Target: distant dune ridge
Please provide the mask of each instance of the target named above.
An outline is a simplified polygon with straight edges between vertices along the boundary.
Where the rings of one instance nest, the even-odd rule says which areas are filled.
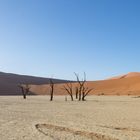
[[[21,93],[20,89],[18,88],[18,84],[33,84],[37,85],[48,84],[49,82],[49,78],[36,77],[34,76],[21,75],[9,73],[0,72],[0,95],[20,95]],[[66,80],[53,79],[54,83],[61,83],[70,82]]]
[[[93,88],[93,91],[91,93],[92,95],[96,94],[94,95],[140,95],[140,72],[133,72],[119,76],[113,77],[105,80],[99,81],[94,81],[86,82],[86,86],[90,88]],[[17,86],[19,84],[30,84],[31,89],[29,90],[36,95],[49,95],[49,87],[48,82],[49,84],[49,78],[43,78],[30,76],[18,75],[15,74],[3,73],[1,71],[0,76],[0,95],[21,95],[21,91],[20,90]],[[53,79],[54,83],[56,83],[55,88],[55,95],[65,95],[66,93],[62,88],[66,82],[71,82],[71,81],[55,79]],[[75,94],[75,89],[77,85],[76,81],[74,84],[73,82],[73,91]]]
[[[127,78],[131,77],[140,76],[140,72],[130,72],[130,73],[119,76],[113,77],[106,80],[117,79]]]

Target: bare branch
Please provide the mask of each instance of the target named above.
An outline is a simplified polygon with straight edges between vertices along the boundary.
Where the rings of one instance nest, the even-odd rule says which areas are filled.
[[[72,102],[74,100],[73,97],[73,90],[72,83],[66,83],[63,87],[63,89],[70,95]],[[66,86],[65,87],[65,85],[66,85]]]

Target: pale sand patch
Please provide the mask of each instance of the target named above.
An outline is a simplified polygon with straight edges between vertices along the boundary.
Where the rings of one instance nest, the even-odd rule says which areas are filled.
[[[110,138],[107,136],[103,135],[92,132],[83,131],[71,129],[66,127],[59,126],[48,124],[38,124],[34,126],[36,127],[36,129],[43,134],[47,136],[50,136],[51,138],[59,140],[59,139],[62,140],[86,140],[84,139],[89,140],[114,140],[112,139],[114,138]],[[115,140],[117,140],[117,139],[113,139]]]
[[[21,98],[23,97],[15,96],[16,97],[8,96],[0,96],[0,140],[48,140],[63,139],[69,140],[69,138],[76,140],[88,140],[94,138],[98,140],[106,140],[106,138],[113,140],[140,140],[140,98],[133,98],[130,96],[89,96],[86,102],[80,102],[76,101],[72,102],[71,101],[65,102],[65,96],[56,96],[54,101],[52,102],[49,101],[49,97],[45,96],[28,96],[26,101]],[[39,129],[47,135],[45,135],[37,130]]]

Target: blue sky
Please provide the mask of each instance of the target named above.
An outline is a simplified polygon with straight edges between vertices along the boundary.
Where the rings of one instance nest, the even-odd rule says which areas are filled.
[[[0,0],[0,71],[48,77],[52,77],[64,79],[75,79],[73,72],[77,72],[82,76],[83,72],[86,72],[88,80],[95,80],[104,79],[116,75],[134,71],[140,71],[140,0]]]

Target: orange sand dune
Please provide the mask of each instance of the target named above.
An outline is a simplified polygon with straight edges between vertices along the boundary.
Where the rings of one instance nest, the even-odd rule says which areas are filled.
[[[86,86],[90,88],[93,88],[93,92],[92,90],[91,94],[100,95],[140,95],[140,73],[130,73],[124,76],[125,77],[118,78],[107,80],[100,81],[86,82]],[[37,94],[49,94],[49,85],[32,85],[31,88],[32,91]],[[55,94],[57,95],[66,94],[66,92],[62,89],[64,85],[65,84],[56,84],[55,87]],[[73,90],[75,94],[75,88],[77,85],[77,83],[73,83]]]
[[[93,90],[91,93],[91,94],[100,95],[140,95],[140,73],[138,72],[134,72],[123,75],[115,77],[105,80],[100,81],[96,81],[86,82],[86,86],[90,88],[93,88]],[[49,80],[48,78],[44,78],[29,76],[12,74],[4,73],[0,72],[0,95],[22,95],[20,89],[18,88],[18,84],[23,84],[27,83],[30,84],[31,88],[31,92],[36,95],[48,95],[49,93],[49,86],[48,84]],[[55,94],[58,95],[65,95],[66,93],[64,89],[63,91],[63,87],[67,81],[68,82],[70,81],[63,80],[53,79],[55,84]],[[75,89],[77,85],[77,83],[73,83],[73,91],[75,94]]]
[[[130,73],[118,76],[107,79],[107,80],[116,79],[128,78],[131,77],[140,76],[140,72],[130,72]]]

